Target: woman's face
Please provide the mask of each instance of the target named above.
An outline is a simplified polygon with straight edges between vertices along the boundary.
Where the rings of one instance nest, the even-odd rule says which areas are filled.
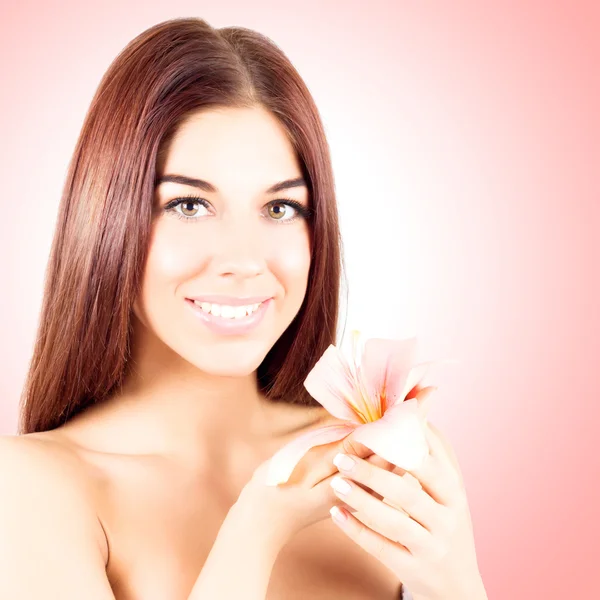
[[[283,128],[272,114],[261,108],[228,109],[198,112],[181,126],[157,166],[159,181],[155,191],[153,224],[141,295],[136,301],[135,314],[149,330],[176,353],[203,371],[214,374],[231,376],[246,375],[255,370],[298,312],[304,299],[310,263],[309,227],[301,208],[309,206],[309,197],[296,156]],[[203,181],[197,185],[169,180],[175,176]],[[297,180],[276,190],[268,189],[287,180]],[[294,200],[302,206],[294,209]]]

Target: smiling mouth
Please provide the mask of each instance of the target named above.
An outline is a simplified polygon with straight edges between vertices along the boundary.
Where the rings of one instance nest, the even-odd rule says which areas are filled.
[[[265,301],[252,304],[237,306],[222,304],[208,302],[188,299],[191,302],[203,312],[207,315],[225,320],[243,320],[257,312],[264,303]]]
[[[258,326],[263,319],[271,304],[273,297],[253,305],[237,306],[218,305],[211,303],[197,302],[186,297],[186,302],[203,325],[215,333],[223,335],[242,335],[250,332]],[[220,314],[222,310],[226,314]]]

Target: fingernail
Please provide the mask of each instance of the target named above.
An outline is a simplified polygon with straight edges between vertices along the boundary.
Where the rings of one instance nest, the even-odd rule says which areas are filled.
[[[340,470],[349,471],[355,466],[355,462],[350,456],[343,454],[339,453],[334,457],[333,461],[334,465],[338,467]]]
[[[347,516],[339,507],[335,506],[334,506],[330,509],[330,513],[333,519],[339,523],[343,523],[347,520]]]
[[[342,494],[346,494],[350,492],[352,488],[350,484],[341,478],[336,476],[331,481],[331,487],[339,493]]]

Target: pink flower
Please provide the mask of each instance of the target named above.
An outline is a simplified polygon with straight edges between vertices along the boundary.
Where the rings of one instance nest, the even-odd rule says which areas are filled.
[[[310,448],[340,440],[353,433],[353,438],[381,457],[405,470],[411,470],[419,466],[429,451],[424,430],[426,415],[422,400],[436,387],[424,388],[420,385],[432,363],[413,364],[416,350],[416,338],[393,340],[372,338],[361,344],[359,331],[352,331],[352,358],[348,362],[336,346],[330,345],[306,378],[304,385],[307,390],[329,413],[344,422],[311,430],[292,441],[275,453],[270,462],[266,480],[268,486],[287,482],[295,467]]]

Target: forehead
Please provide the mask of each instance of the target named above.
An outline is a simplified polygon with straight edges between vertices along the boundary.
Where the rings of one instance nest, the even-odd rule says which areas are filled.
[[[272,114],[261,108],[220,108],[198,112],[191,116],[181,125],[163,153],[161,163],[158,168],[160,174],[179,174],[208,180],[225,193],[253,189],[263,190],[276,181],[301,175],[300,166],[293,147],[284,128]]]

